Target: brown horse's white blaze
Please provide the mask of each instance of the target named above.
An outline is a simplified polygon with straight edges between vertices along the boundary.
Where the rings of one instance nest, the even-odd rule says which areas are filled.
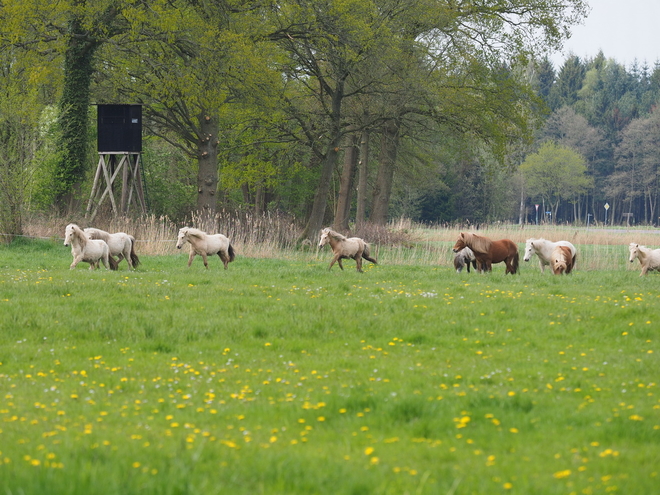
[[[207,256],[216,254],[220,257],[226,270],[229,262],[235,261],[235,252],[228,238],[222,234],[218,234],[210,235],[198,229],[187,227],[183,227],[179,231],[176,248],[181,249],[185,242],[190,242],[190,249],[188,267],[190,267],[195,255],[201,255],[204,265],[208,270],[208,265]]]
[[[506,268],[505,274],[516,274],[519,266],[519,255],[517,245],[512,241],[508,239],[496,240],[494,241],[486,237],[477,235],[472,233],[461,233],[452,251],[456,254],[466,247],[469,247],[474,253],[477,263],[477,268],[479,272],[492,271],[492,263],[505,262]]]
[[[71,252],[73,257],[73,261],[70,266],[70,269],[74,269],[81,261],[89,263],[89,269],[92,270],[99,267],[99,261],[101,261],[106,269],[117,270],[117,263],[113,258],[109,256],[109,248],[106,242],[102,240],[90,239],[86,233],[75,224],[68,224],[65,230],[64,246],[71,246]]]
[[[551,256],[551,264],[553,272],[556,275],[567,274],[571,272],[573,263],[573,253],[569,247],[560,245],[555,247]]]
[[[356,262],[356,268],[358,272],[362,272],[362,259],[364,258],[372,263],[377,264],[376,260],[370,256],[370,245],[362,239],[356,237],[348,238],[339,233],[334,231],[327,227],[321,231],[321,235],[319,243],[319,248],[329,243],[333,251],[334,255],[328,269],[330,270],[336,261],[343,271],[342,259],[354,259]]]

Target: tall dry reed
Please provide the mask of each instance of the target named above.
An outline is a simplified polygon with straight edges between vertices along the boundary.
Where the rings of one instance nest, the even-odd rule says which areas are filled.
[[[403,218],[391,221],[386,227],[368,224],[345,234],[361,237],[372,245],[372,251],[383,264],[418,264],[442,266],[453,266],[453,255],[451,248],[461,231],[470,231],[495,239],[508,238],[517,243],[522,255],[526,238],[543,238],[554,241],[567,240],[576,245],[578,252],[577,270],[638,269],[638,263],[628,263],[628,243],[634,242],[655,248],[660,246],[660,230],[649,228],[628,228],[574,227],[568,226],[495,224],[477,229],[455,227],[428,227]],[[239,256],[296,259],[322,261],[331,258],[328,250],[319,250],[316,244],[297,246],[302,229],[293,217],[280,213],[267,213],[258,216],[250,212],[230,212],[224,210],[211,217],[193,215],[185,224],[209,232],[227,234]],[[137,249],[139,254],[158,255],[177,253],[175,246],[178,229],[184,225],[176,225],[167,218],[150,215],[139,218],[98,218],[92,226],[84,218],[76,222],[82,227],[94,227],[113,232],[123,231],[133,235],[138,241]],[[27,236],[62,239],[65,226],[71,220],[40,216],[26,220],[24,231]],[[530,264],[522,264],[523,269],[532,268],[537,269],[538,262],[535,257]]]

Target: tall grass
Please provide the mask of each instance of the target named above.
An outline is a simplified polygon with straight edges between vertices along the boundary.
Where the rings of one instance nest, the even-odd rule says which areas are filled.
[[[634,242],[652,247],[660,247],[660,231],[648,228],[610,229],[544,225],[543,226],[499,224],[480,228],[475,232],[495,239],[508,238],[517,242],[521,253],[527,238],[545,238],[551,240],[569,240],[578,247],[578,270],[637,269],[637,263],[631,266],[628,262],[628,243]],[[232,212],[222,211],[210,219],[194,215],[185,223],[211,233],[220,232],[228,236],[239,256],[258,258],[284,258],[306,260],[323,260],[328,258],[328,249],[319,252],[315,243],[299,246],[298,242],[302,229],[295,219],[283,214],[266,214],[258,216],[248,212]],[[445,266],[451,266],[453,258],[451,248],[460,232],[470,228],[450,227],[432,227],[416,224],[406,219],[398,219],[385,226],[367,225],[346,234],[360,236],[372,244],[372,248],[380,261],[391,264]],[[138,252],[148,255],[174,254],[178,229],[184,225],[176,225],[164,217],[147,216],[142,218],[118,218],[100,219],[92,226],[113,232],[124,231],[134,235],[138,241]],[[68,220],[53,218],[35,218],[26,222],[25,233],[30,236],[46,238],[60,238]],[[84,227],[89,226],[83,218],[78,223]],[[537,263],[534,257],[530,266],[534,268]]]

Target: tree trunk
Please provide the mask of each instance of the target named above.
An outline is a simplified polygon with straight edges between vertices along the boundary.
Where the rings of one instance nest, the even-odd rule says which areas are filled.
[[[339,147],[343,136],[341,128],[341,109],[343,97],[344,80],[340,80],[331,96],[331,113],[332,125],[330,129],[330,140],[322,164],[319,185],[316,191],[311,213],[307,223],[300,238],[301,241],[305,239],[310,240],[315,237],[323,225],[332,175],[337,163]]]
[[[371,216],[372,223],[383,225],[388,221],[388,210],[394,173],[394,169],[397,153],[399,141],[399,127],[397,122],[391,121],[385,127],[381,136],[381,143],[379,160],[380,164],[374,190],[373,209]]]
[[[336,136],[329,146],[322,164],[320,180],[315,195],[311,213],[305,228],[301,236],[301,240],[314,238],[321,229],[323,224],[332,175],[337,162],[340,138],[340,136]]]
[[[60,144],[61,156],[56,164],[54,197],[55,203],[61,214],[71,213],[77,207],[79,187],[83,180],[88,160],[88,148],[90,93],[91,78],[94,71],[93,61],[94,55],[100,43],[88,40],[86,36],[74,36],[85,31],[81,20],[76,18],[69,24],[70,32],[75,35],[69,37],[64,59],[64,85],[59,105],[60,111],[59,120],[61,131]]]
[[[217,208],[218,164],[217,148],[218,144],[218,126],[217,119],[208,115],[199,115],[200,133],[198,144],[198,174],[197,183],[198,187],[197,204],[198,212],[202,215],[209,218],[215,216]]]
[[[358,229],[365,223],[366,217],[366,204],[368,180],[369,133],[370,131],[364,130],[361,136],[358,167],[357,205],[356,214],[356,226]]]
[[[340,186],[336,211],[333,226],[337,231],[348,231],[349,227],[349,220],[352,198],[352,187],[358,156],[358,140],[359,136],[352,134],[347,137],[348,144],[345,149],[344,158],[344,164],[340,181]]]

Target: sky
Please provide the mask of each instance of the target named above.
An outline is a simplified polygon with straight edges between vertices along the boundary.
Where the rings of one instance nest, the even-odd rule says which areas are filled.
[[[583,59],[595,57],[601,49],[606,58],[611,58],[629,68],[636,58],[641,65],[645,60],[651,69],[656,61],[660,61],[660,0],[588,0],[591,10],[582,25],[573,26],[571,38],[565,43],[563,52],[554,54],[551,59],[557,70],[571,53]]]

